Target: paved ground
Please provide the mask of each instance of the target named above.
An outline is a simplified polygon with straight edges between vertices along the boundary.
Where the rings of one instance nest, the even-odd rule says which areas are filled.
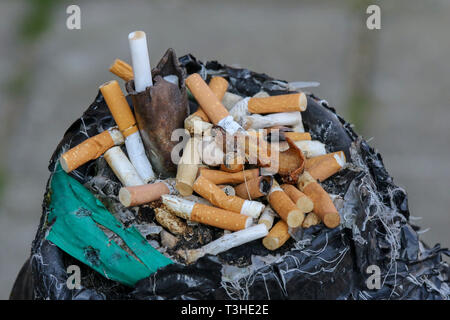
[[[354,73],[360,71],[355,51],[364,46],[364,41],[372,41],[368,71],[362,67],[372,99],[372,107],[367,110],[367,122],[361,125],[361,130],[384,155],[385,164],[397,183],[405,187],[409,194],[412,215],[424,217],[418,224],[431,230],[422,236],[425,241],[450,246],[450,239],[447,232],[449,226],[450,136],[450,66],[448,62],[450,47],[448,32],[450,25],[450,4],[445,1],[430,1],[427,6],[418,1],[381,2],[382,14],[382,29],[358,36],[365,25],[365,12],[350,5],[336,5],[333,1],[319,6],[313,2],[281,1],[275,5],[267,1],[162,1],[145,2],[75,1],[82,10],[82,30],[70,31],[65,28],[65,6],[57,6],[50,28],[33,44],[25,45],[14,31],[23,14],[25,2],[13,1],[0,3],[0,38],[2,42],[0,109],[0,146],[4,151],[2,159],[9,183],[0,202],[0,298],[7,298],[17,272],[28,255],[41,212],[41,203],[48,172],[46,168],[50,156],[67,127],[83,112],[95,96],[98,85],[114,77],[106,71],[113,59],[118,57],[129,61],[127,33],[140,28],[150,34],[152,66],[169,46],[180,55],[190,52],[202,59],[216,59],[227,64],[236,64],[289,81],[321,81],[321,86],[314,92],[325,98],[345,116],[353,117],[346,105],[352,92]],[[22,94],[14,95],[8,87],[12,78],[28,77],[31,87]]]

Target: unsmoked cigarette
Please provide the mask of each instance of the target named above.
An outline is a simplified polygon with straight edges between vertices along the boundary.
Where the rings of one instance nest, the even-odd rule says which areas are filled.
[[[313,203],[310,198],[294,186],[290,184],[284,184],[280,186],[284,191],[296,205],[303,213],[307,213],[312,211],[314,206]]]
[[[200,155],[198,149],[198,142],[197,138],[193,138],[191,137],[187,143],[183,151],[183,154],[179,162],[177,167],[176,184],[176,188],[182,196],[186,196],[192,194],[193,190],[193,185],[197,176],[198,170],[200,163]]]
[[[272,186],[273,182],[273,176],[260,176],[242,183],[235,188],[236,195],[244,199],[250,199],[250,200],[258,198],[267,195]]]
[[[272,228],[266,237],[262,241],[264,246],[268,249],[273,251],[281,247],[290,237],[289,232],[288,233],[289,228],[286,222],[282,220],[279,220]]]
[[[207,114],[208,118],[215,124],[225,129],[229,133],[233,134],[242,128],[235,122],[229,114],[227,109],[223,106],[221,102],[214,93],[208,86],[199,74],[195,73],[186,78],[185,83],[201,107],[203,111]]]
[[[342,169],[346,162],[345,158],[345,154],[341,151],[339,152],[331,153],[320,157],[321,159],[313,162],[313,165],[309,165],[307,170],[311,175],[314,178],[322,182],[328,178],[335,174]]]
[[[313,211],[324,223],[327,227],[332,228],[337,227],[340,223],[340,216],[332,200],[328,194],[312,176],[306,171],[300,176],[298,183],[299,189],[303,191],[314,203],[314,207]]]
[[[257,113],[262,114],[282,112],[305,111],[307,106],[307,99],[305,93],[296,93],[294,94],[289,94],[274,96],[258,98],[251,98],[248,102],[248,111],[252,113]]]
[[[176,215],[182,218],[208,225],[227,230],[237,231],[251,226],[253,219],[247,216],[230,211],[198,203],[174,196],[170,195],[164,195],[161,197],[165,206]]]
[[[213,170],[205,168],[200,168],[199,173],[204,177],[210,181],[215,184],[239,184],[257,177],[259,176],[259,169],[251,169],[238,172],[234,173],[230,173],[218,170]]]
[[[137,172],[120,147],[116,146],[111,148],[104,153],[104,157],[107,162],[121,183],[125,186],[134,186],[143,185],[144,182]]]
[[[268,233],[267,229],[262,225],[256,225],[245,229],[227,234],[209,243],[202,247],[197,249],[185,250],[179,250],[177,253],[183,257],[188,264],[194,262],[200,258],[207,254],[217,255],[230,249],[266,236]]]
[[[122,79],[127,82],[133,79],[134,77],[133,70],[131,66],[132,65],[130,65],[124,61],[119,59],[115,59],[115,60],[111,66],[110,65],[109,71]]]
[[[170,194],[170,190],[166,183],[162,182],[157,182],[157,183],[126,187],[121,188],[119,192],[119,199],[122,204],[126,207],[138,206],[144,204],[154,201],[160,198],[164,194]]]
[[[273,225],[274,219],[277,215],[271,207],[270,205],[267,205],[265,208],[258,221],[258,224],[263,224],[266,226],[267,230],[270,230],[271,229]]]
[[[165,228],[172,233],[181,235],[186,233],[187,229],[187,224],[178,217],[173,214],[162,208],[156,208],[155,211],[155,218],[160,225]]]
[[[310,133],[306,132],[284,132],[284,136],[291,139],[292,141],[296,141],[311,140],[311,136]]]
[[[223,209],[245,215],[257,219],[265,207],[261,202],[245,200],[239,197],[235,196],[227,196],[223,190],[216,185],[212,183],[207,179],[202,176],[199,176],[193,185],[194,191],[200,195],[214,205]]]
[[[117,127],[113,127],[87,139],[81,143],[67,151],[60,157],[60,162],[63,169],[68,173],[91,160],[96,159],[113,146],[123,144],[124,140],[123,136]]]
[[[274,184],[267,197],[269,202],[272,207],[278,214],[288,225],[288,226],[293,228],[297,227],[301,225],[304,219],[304,214],[295,204],[283,190],[279,186],[274,180]]]

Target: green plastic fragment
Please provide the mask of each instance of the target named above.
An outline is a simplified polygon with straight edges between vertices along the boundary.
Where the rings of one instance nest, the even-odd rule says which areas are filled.
[[[125,228],[104,206],[95,196],[80,183],[63,171],[59,164],[51,179],[51,196],[49,209],[48,222],[51,226],[46,238],[67,253],[97,271],[105,277],[132,287],[139,280],[147,277],[158,269],[172,263],[170,259],[163,255],[150,245],[135,227]],[[107,228],[121,238],[127,246],[139,260],[134,257],[114,242],[110,240],[97,224]]]

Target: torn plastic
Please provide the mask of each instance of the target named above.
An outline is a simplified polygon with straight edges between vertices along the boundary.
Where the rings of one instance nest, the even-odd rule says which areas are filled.
[[[309,93],[307,110],[302,113],[305,130],[311,133],[312,139],[325,143],[329,152],[343,150],[350,163],[348,167],[330,178],[322,184],[326,191],[341,197],[345,200],[340,212],[342,223],[339,228],[329,229],[320,224],[306,229],[296,230],[291,239],[275,253],[269,251],[257,240],[214,256],[207,255],[191,265],[176,262],[160,269],[131,288],[105,278],[65,253],[46,239],[48,202],[44,201],[41,222],[32,248],[31,263],[32,278],[24,271],[17,280],[15,288],[21,288],[25,280],[30,282],[34,299],[304,299],[448,299],[450,294],[449,285],[449,266],[442,259],[442,255],[450,252],[437,245],[431,248],[419,240],[416,228],[409,223],[409,213],[406,191],[395,185],[384,167],[381,156],[353,131],[350,124],[340,117],[326,102]],[[289,93],[289,83],[245,69],[233,68],[214,61],[203,64],[190,54],[178,59],[188,75],[196,71],[205,79],[218,75],[225,77],[230,83],[229,91],[244,97],[254,95],[262,90],[272,95]],[[69,174],[88,187],[125,226],[146,222],[152,223],[153,208],[145,206],[136,211],[118,206],[116,198],[118,182],[100,157]],[[52,157],[49,168],[53,175],[56,160],[64,150],[111,126],[113,121],[100,94],[83,116],[70,127]],[[66,287],[67,265],[78,264],[82,269],[81,289],[70,290]],[[367,267],[377,265],[381,272],[381,289],[369,289],[366,283],[368,276]],[[221,236],[219,230],[200,225],[191,225],[203,229],[197,240],[207,237],[208,242]],[[154,232],[147,235],[147,240],[161,251],[159,234]],[[189,100],[191,114],[198,107],[195,101]],[[187,243],[183,240],[176,245],[174,251]]]

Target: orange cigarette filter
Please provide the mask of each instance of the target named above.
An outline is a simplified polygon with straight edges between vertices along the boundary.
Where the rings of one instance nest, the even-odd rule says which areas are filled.
[[[78,145],[72,148],[66,152],[61,156],[60,161],[62,168],[68,173],[76,169],[91,160],[97,159],[99,157],[105,152],[116,144],[109,130],[106,130],[101,133],[89,138]],[[121,136],[120,132],[116,129],[117,133]],[[123,143],[123,137],[122,140]]]
[[[229,115],[228,110],[223,106],[221,102],[218,98],[202,78],[199,74],[195,73],[186,78],[185,82],[187,86],[199,104],[202,109],[213,123],[217,125],[220,121]]]
[[[313,203],[310,198],[294,186],[290,184],[284,184],[280,186],[283,190],[290,198],[296,205],[297,207],[305,213],[311,212],[312,211],[314,206]]]
[[[321,182],[340,171],[342,167],[345,162],[345,156],[344,152],[340,151],[332,153],[320,156],[311,158],[306,161],[305,168],[311,175],[314,178]],[[336,159],[342,159],[339,161]]]
[[[307,106],[307,99],[305,93],[297,93],[293,94],[288,94],[275,96],[256,98],[250,98],[248,102],[248,111],[252,113],[264,114],[273,113],[288,112],[301,111],[305,111]]]
[[[212,204],[216,206],[233,212],[240,213],[245,200],[241,198],[234,196],[227,196],[224,191],[207,179],[200,175],[195,182],[193,186],[194,191],[210,202]]]
[[[249,180],[235,187],[236,195],[244,199],[248,199],[250,200],[258,198],[266,195],[272,186],[273,182],[273,176],[259,176],[259,177]]]
[[[284,136],[291,139],[292,141],[296,141],[311,140],[311,136],[310,133],[306,132],[284,132]]]
[[[132,66],[128,64],[124,61],[119,59],[116,59],[112,65],[110,66],[109,71],[111,72],[125,81],[129,81],[133,79],[134,77]]]
[[[193,208],[190,218],[192,222],[193,221],[223,229],[227,230],[236,231],[244,229],[251,225],[252,221],[250,217],[240,214],[226,210],[217,208],[210,206],[196,203]]]
[[[281,220],[279,220],[272,228],[267,236],[263,238],[263,244],[267,249],[271,250],[275,250],[281,247],[290,237],[289,233],[288,232],[288,228],[289,228],[285,221]]]
[[[233,153],[227,153],[225,156],[225,163],[221,164],[220,169],[223,171],[233,173],[241,171],[244,169],[245,158],[236,153],[232,152]]]
[[[157,182],[159,183],[148,184],[137,186],[132,186],[121,188],[119,192],[119,200],[125,207],[136,206],[151,202],[156,200],[160,198],[164,194],[169,194],[170,190],[164,182]]]
[[[254,169],[246,170],[234,173],[230,173],[218,170],[213,170],[205,168],[200,168],[200,175],[204,177],[210,181],[214,184],[239,184],[245,181],[250,180],[259,176],[259,169]]]
[[[222,101],[224,95],[227,90],[228,86],[228,81],[226,80],[222,77],[214,77],[210,80],[209,87],[219,100],[220,101]],[[206,113],[199,107],[197,111],[192,114],[199,117],[204,121],[206,122],[210,122],[210,121]]]
[[[294,203],[289,197],[278,185],[274,180],[274,184],[268,196],[268,200],[273,209],[277,212],[280,217],[287,223],[289,227],[297,227],[301,225],[304,219],[304,214]]]
[[[298,185],[301,190],[313,201],[314,205],[313,211],[324,223],[327,227],[332,228],[337,227],[340,223],[340,216],[329,195],[320,185],[309,173],[310,172],[305,171],[299,179]]]
[[[105,83],[100,86],[100,90],[103,96],[114,119],[123,135],[126,137],[138,131],[135,118],[129,106],[117,81],[113,80]]]

